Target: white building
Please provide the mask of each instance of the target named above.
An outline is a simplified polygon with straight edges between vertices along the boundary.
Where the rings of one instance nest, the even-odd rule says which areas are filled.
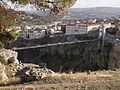
[[[45,30],[40,30],[42,31],[33,31],[28,33],[29,37],[28,35],[27,39],[36,39],[43,38],[45,35]]]
[[[78,25],[77,23],[76,27],[75,34],[87,34],[88,32],[88,27],[85,25]]]
[[[81,34],[88,34],[88,32],[98,30],[100,26],[101,25],[96,23],[92,24],[87,24],[89,23],[85,24],[70,24],[66,25],[66,33],[64,34],[68,35]]]
[[[35,29],[29,28],[27,28],[21,31],[21,36],[20,34],[21,38],[26,39],[34,39],[43,38],[45,35],[45,31],[46,33],[45,29],[41,29],[39,28]]]
[[[76,25],[74,24],[70,24],[66,25],[66,33],[64,34],[69,35],[70,35],[74,34],[76,29]]]

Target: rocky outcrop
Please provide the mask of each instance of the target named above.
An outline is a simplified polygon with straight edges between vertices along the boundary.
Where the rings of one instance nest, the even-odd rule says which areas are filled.
[[[7,64],[13,63],[14,65],[14,63],[18,64],[19,63],[17,59],[18,53],[9,49],[2,49],[4,48],[0,49],[0,81],[5,81],[9,80],[8,75],[9,73],[6,72],[6,66],[8,66],[4,64]]]
[[[39,80],[39,79],[43,79],[44,77],[48,77],[49,75],[55,73],[51,70],[46,68],[41,68],[37,67],[39,68],[30,68],[24,73],[30,77],[32,77]]]
[[[24,77],[26,81],[27,80],[28,81],[33,80],[37,80],[41,79],[45,77],[48,77],[49,75],[54,73],[52,70],[48,69],[45,67],[39,65],[31,64],[24,64],[20,62],[19,63],[17,59],[18,53],[9,49],[0,49],[0,83],[1,83],[5,84],[7,82],[9,83],[10,78],[12,77],[16,77],[16,76],[21,78],[21,81]],[[5,80],[5,83],[4,82]]]
[[[54,72],[52,70],[45,68],[38,66],[40,65],[30,64],[32,65],[27,64],[23,64],[22,68],[19,70],[18,71],[16,74],[18,76],[22,76],[26,77],[27,82],[28,81],[33,80],[37,80],[45,78],[43,77],[48,77],[50,75],[54,74]]]
[[[9,49],[0,49],[0,62],[4,64],[7,64],[14,63],[18,64],[19,62],[17,59],[18,53]]]
[[[0,63],[0,81],[7,81],[8,79],[8,78],[5,72],[5,66]]]

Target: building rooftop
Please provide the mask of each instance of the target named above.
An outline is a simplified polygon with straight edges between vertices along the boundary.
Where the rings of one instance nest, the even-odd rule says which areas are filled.
[[[81,23],[81,25],[90,26],[97,26],[101,24],[97,23]]]

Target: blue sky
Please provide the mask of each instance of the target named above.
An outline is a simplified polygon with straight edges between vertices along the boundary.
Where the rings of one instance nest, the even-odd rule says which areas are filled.
[[[77,0],[76,4],[71,8],[80,8],[93,7],[120,7],[120,0]]]

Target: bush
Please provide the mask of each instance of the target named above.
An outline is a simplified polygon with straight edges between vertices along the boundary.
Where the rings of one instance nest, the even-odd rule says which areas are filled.
[[[0,31],[3,31],[7,28],[13,25],[16,21],[16,19],[18,19],[20,15],[19,13],[14,10],[13,10],[9,8],[5,8],[4,3],[3,5],[0,1]]]
[[[115,35],[117,33],[117,29],[115,28],[114,28],[110,27],[112,28],[108,28],[107,27],[106,32],[112,35]]]
[[[4,47],[11,43],[12,42],[16,40],[17,40],[18,36],[19,38],[19,33],[11,31],[9,31],[5,30],[5,31],[0,32],[0,47]]]

